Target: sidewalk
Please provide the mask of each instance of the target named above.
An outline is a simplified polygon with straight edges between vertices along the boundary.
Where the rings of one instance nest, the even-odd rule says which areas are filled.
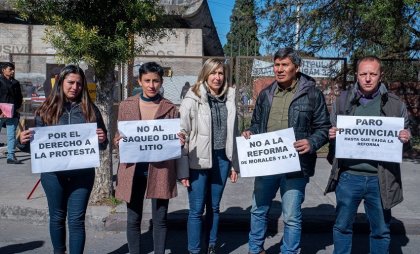
[[[24,163],[19,165],[8,165],[0,150],[0,219],[16,220],[34,223],[48,223],[48,211],[46,197],[40,184],[29,201],[26,198],[38,180],[40,175],[31,173],[30,158],[29,154],[18,152],[15,156]],[[311,180],[306,189],[306,196],[303,207],[304,224],[302,229],[306,232],[330,232],[334,221],[335,194],[322,195],[329,175],[330,166],[324,158],[319,158],[317,164],[315,176]],[[392,229],[393,233],[410,234],[420,234],[420,200],[417,195],[420,191],[420,160],[404,160],[402,165],[403,185],[405,200],[391,211],[393,216]],[[253,178],[239,178],[238,183],[233,184],[228,181],[221,204],[221,230],[249,230],[249,211],[251,207],[251,202],[253,186]],[[125,231],[126,217],[125,203],[114,208],[103,206],[89,206],[87,214],[87,225],[102,230]],[[178,184],[178,197],[170,200],[168,220],[170,227],[186,228],[186,222],[188,210],[188,201],[186,189]],[[271,210],[269,227],[272,231],[282,230],[283,226],[281,218],[280,199],[277,195]],[[355,231],[368,232],[368,225],[364,216],[363,205],[361,205],[358,212],[357,221],[355,225]],[[150,200],[145,203],[142,228],[146,229],[150,224],[151,215]]]

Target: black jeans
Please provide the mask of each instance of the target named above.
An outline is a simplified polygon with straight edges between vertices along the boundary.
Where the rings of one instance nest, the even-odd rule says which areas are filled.
[[[140,254],[140,248],[141,224],[144,197],[147,184],[147,176],[135,174],[132,191],[131,202],[127,204],[127,237],[129,250],[130,254]],[[165,250],[167,229],[167,215],[169,200],[167,199],[152,199],[152,211],[153,231],[154,253],[157,254],[164,254]]]
[[[41,173],[41,182],[47,197],[49,212],[49,224],[51,241],[54,249],[54,253],[65,253],[66,249],[66,217],[68,217],[69,239],[70,254],[81,254],[84,252],[85,238],[85,216],[90,194],[94,183],[95,173],[94,169],[85,169],[81,170],[74,170],[58,172]]]

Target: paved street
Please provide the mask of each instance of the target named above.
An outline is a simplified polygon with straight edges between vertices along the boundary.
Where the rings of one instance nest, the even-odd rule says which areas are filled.
[[[7,165],[4,157],[0,155],[0,253],[51,253],[51,244],[49,239],[47,223],[48,219],[47,203],[42,186],[38,186],[30,200],[25,199],[40,176],[31,172],[30,165],[30,155],[18,151],[17,156],[24,163],[19,165]],[[335,194],[329,194],[324,197],[323,193],[329,174],[330,166],[323,157],[317,160],[316,172],[307,187],[305,201],[303,205],[304,225],[303,223],[302,253],[332,253],[332,235],[331,231],[334,220]],[[418,195],[420,191],[419,160],[403,160],[402,167],[404,201],[392,210],[393,217],[392,226],[393,237],[391,253],[419,253],[420,244],[420,202]],[[247,233],[249,226],[249,214],[253,185],[253,178],[240,178],[237,184],[228,183],[221,204],[221,229],[219,243],[221,254],[235,253],[242,254],[247,254]],[[86,253],[127,253],[125,233],[126,215],[125,203],[114,208],[107,206],[89,206],[87,213],[87,234]],[[170,231],[168,236],[167,253],[186,253],[186,218],[188,211],[188,201],[186,189],[178,184],[178,196],[170,201],[168,218]],[[267,239],[266,246],[268,253],[278,253],[280,239],[283,226],[281,214],[281,201],[278,195],[273,202],[269,222],[270,234]],[[358,211],[357,221],[355,228],[354,253],[368,253],[368,228],[362,204]],[[146,201],[144,211],[144,219],[142,224],[144,243],[142,253],[152,253],[151,246],[151,233],[149,229],[151,215],[150,201]],[[0,141],[4,140],[4,134],[0,133]]]
[[[24,253],[39,254],[52,253],[52,248],[49,238],[47,225],[36,225],[2,220],[0,223],[0,254]],[[128,253],[125,232],[120,232],[88,230],[85,253],[112,254],[121,254]],[[247,241],[247,232],[243,231],[231,231],[227,229],[220,232],[219,243],[219,254],[226,254],[231,253],[238,254],[246,254],[248,250]],[[329,233],[315,233],[302,235],[302,254],[328,254],[332,253],[332,235]],[[420,235],[392,235],[391,254],[417,254],[420,247]],[[168,236],[167,249],[166,254],[186,254],[186,230],[170,230]],[[359,234],[355,236],[353,254],[364,254],[369,252],[368,247],[368,235],[364,234]],[[279,249],[279,242],[282,235],[271,231],[265,245],[268,254],[277,254]],[[142,236],[142,253],[147,254],[153,253],[152,248],[151,230],[145,230]]]

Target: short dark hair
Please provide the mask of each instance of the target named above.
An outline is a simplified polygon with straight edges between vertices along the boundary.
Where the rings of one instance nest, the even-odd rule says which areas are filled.
[[[163,79],[164,70],[160,65],[155,62],[147,62],[140,66],[139,71],[139,78],[140,80],[143,74],[152,73],[156,73],[161,77],[159,78]]]
[[[375,61],[379,63],[380,72],[382,72],[382,64],[381,60],[378,57],[371,55],[363,57],[359,59],[358,59],[356,67],[356,72],[358,72],[358,69],[361,62],[366,61]]]
[[[3,70],[9,67],[13,69],[15,69],[15,65],[14,64],[10,62],[6,62],[7,63],[3,63],[1,66],[2,71]]]
[[[293,48],[287,47],[285,48],[280,48],[274,55],[274,59],[272,60],[280,59],[289,58],[292,62],[294,64],[297,66],[300,66],[302,61],[300,56],[298,54]]]

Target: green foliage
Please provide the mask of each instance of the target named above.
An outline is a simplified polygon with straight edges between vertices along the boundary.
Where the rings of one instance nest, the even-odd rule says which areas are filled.
[[[91,0],[77,1],[63,0],[59,1],[51,0],[34,1],[30,0],[15,0],[14,5],[23,18],[36,20],[49,26],[45,38],[57,51],[58,55],[66,62],[76,62],[84,61],[93,66],[97,76],[104,77],[116,64],[129,60],[143,49],[144,44],[134,44],[134,35],[141,36],[147,44],[166,35],[163,25],[165,20],[164,13],[157,0],[139,0],[135,1],[127,0],[112,1],[108,0]]]
[[[299,38],[299,45],[301,49],[315,53],[322,51],[333,49],[341,56],[351,56],[355,58],[368,54],[375,54],[382,58],[405,58],[418,56],[420,48],[420,32],[419,27],[420,23],[419,16],[420,5],[418,1],[412,0],[399,1],[395,0],[304,0],[264,0],[258,11],[261,22],[269,24],[263,32],[263,37],[271,43],[267,47],[268,51],[273,51],[281,46],[295,46],[297,34]],[[299,24],[300,31],[296,31],[296,24]],[[300,11],[297,10],[300,5]]]
[[[227,43],[224,47],[224,51],[226,56],[250,56],[259,55],[259,47],[260,45],[257,36],[258,31],[255,12],[255,7],[254,0],[236,0],[230,19],[231,25],[229,33],[227,35]]]
[[[104,199],[100,202],[96,204],[100,205],[104,205],[109,206],[114,208],[123,203],[123,202],[119,200],[113,196],[111,196],[109,197]]]
[[[162,38],[168,30],[164,29],[166,16],[164,10],[158,4],[159,0],[36,0],[11,0],[13,5],[23,18],[47,25],[45,40],[55,48],[59,57],[66,63],[78,63],[83,61],[94,68],[96,77],[98,81],[97,88],[96,104],[101,112],[108,130],[111,130],[111,119],[113,107],[114,67],[120,63],[130,61],[143,49],[144,45],[150,44],[154,40]],[[102,154],[102,164],[96,172],[95,182],[91,202],[96,203],[112,195],[112,164],[111,149],[107,148]],[[142,40],[142,44],[136,44],[135,36],[139,36]]]

